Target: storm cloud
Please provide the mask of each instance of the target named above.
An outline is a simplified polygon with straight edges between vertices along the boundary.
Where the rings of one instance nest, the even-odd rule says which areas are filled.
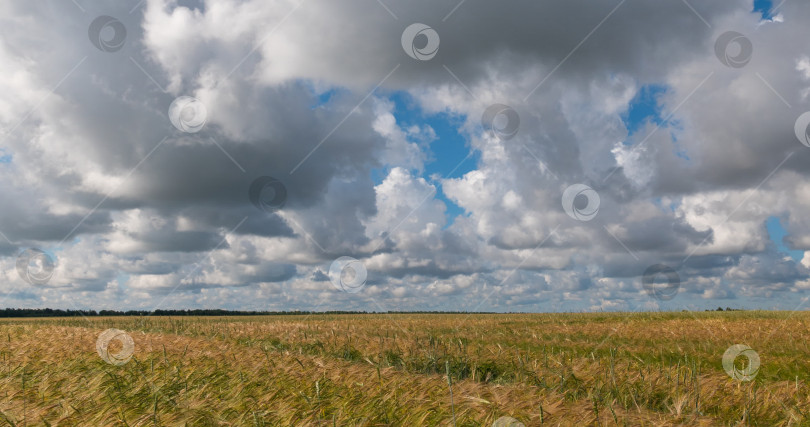
[[[809,4],[787,0],[764,16],[747,0],[687,4],[681,0],[392,2],[306,0],[90,2],[12,1],[0,5],[0,58],[4,71],[0,79],[0,198],[1,305],[135,309],[216,307],[257,310],[485,310],[508,311],[676,309],[724,306],[795,308],[810,279],[810,222],[803,213],[810,207],[810,140],[797,140],[797,119],[810,108]],[[16,271],[17,255],[32,247],[41,248],[56,260],[52,279],[45,286],[28,284]],[[650,265],[669,265],[681,278],[678,296],[664,300],[644,291],[642,276]],[[349,273],[329,274],[334,261],[344,256],[359,261]],[[360,277],[365,279],[356,293],[340,286]]]

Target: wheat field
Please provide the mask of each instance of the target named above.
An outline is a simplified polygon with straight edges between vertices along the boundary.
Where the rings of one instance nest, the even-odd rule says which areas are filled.
[[[700,313],[534,314],[384,314],[221,317],[142,317],[6,319],[0,320],[0,423],[10,425],[121,425],[357,426],[628,425],[810,425],[808,384],[808,314],[783,312],[708,312]],[[757,352],[761,365],[748,381],[733,378],[722,365],[723,354],[733,344],[745,344]],[[134,346],[127,350],[126,339],[114,339],[97,348],[107,329],[121,330]],[[734,366],[747,363],[739,357]]]

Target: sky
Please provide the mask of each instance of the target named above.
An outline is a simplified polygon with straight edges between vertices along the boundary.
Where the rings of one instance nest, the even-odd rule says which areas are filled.
[[[0,237],[0,307],[137,310],[215,308],[243,310],[486,311],[510,312],[700,310],[717,308],[804,310],[810,291],[810,129],[810,4],[802,1],[579,0],[487,2],[479,0],[394,0],[40,1],[9,0],[0,5]]]

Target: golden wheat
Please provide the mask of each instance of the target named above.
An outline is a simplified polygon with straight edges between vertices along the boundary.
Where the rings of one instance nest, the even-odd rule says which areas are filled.
[[[810,423],[807,388],[807,314],[754,312],[708,313],[521,315],[339,315],[197,318],[6,319],[0,322],[0,422],[12,425],[409,425],[490,425],[500,417],[511,416],[526,425],[802,425]],[[735,381],[722,368],[721,357],[730,344],[744,343],[758,351],[763,365],[752,382]],[[96,340],[108,327],[127,331],[136,345],[132,359],[120,366],[105,362],[96,352]],[[109,352],[121,350],[111,341]]]

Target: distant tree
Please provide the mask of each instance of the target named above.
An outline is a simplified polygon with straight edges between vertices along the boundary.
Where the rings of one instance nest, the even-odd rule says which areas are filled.
[[[0,318],[21,317],[86,317],[105,316],[109,317],[116,316],[244,316],[267,315],[333,315],[370,314],[365,311],[328,311],[320,312],[298,311],[235,311],[219,309],[169,310],[157,310],[153,311],[137,310],[120,311],[112,310],[67,310],[46,308],[36,309],[5,308],[0,310]],[[459,314],[467,312],[449,312],[407,311],[395,312],[390,310],[390,314]]]

